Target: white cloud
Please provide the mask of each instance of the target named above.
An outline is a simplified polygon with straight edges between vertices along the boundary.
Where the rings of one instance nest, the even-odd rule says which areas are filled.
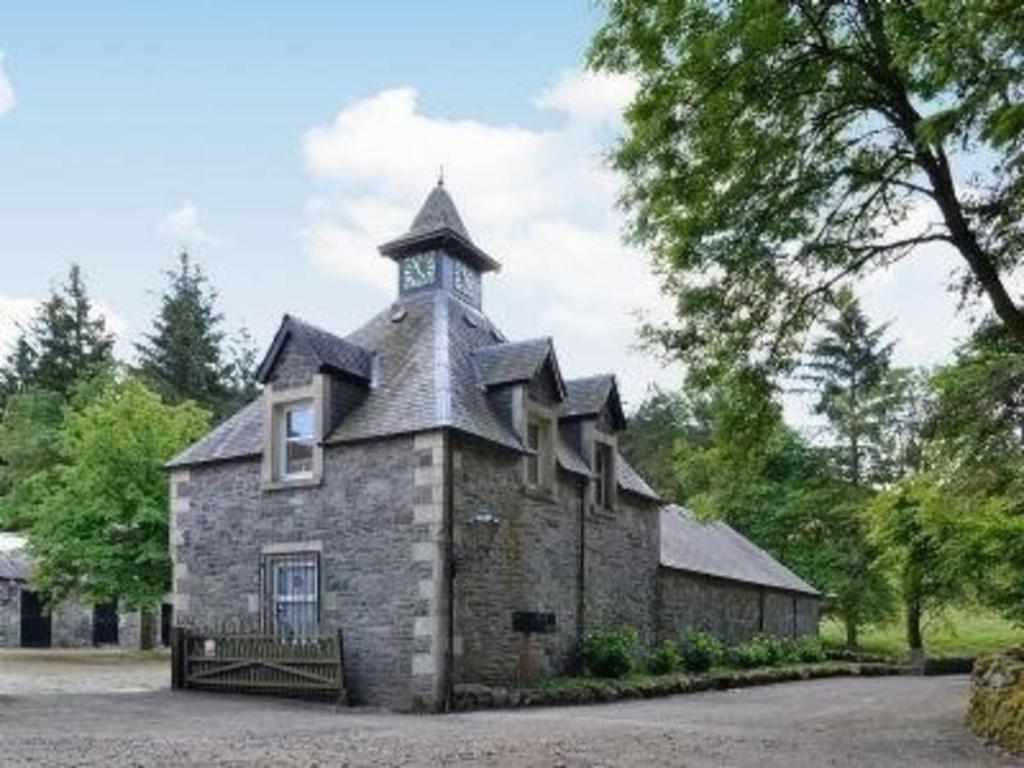
[[[15,94],[12,82],[6,72],[4,65],[4,52],[0,49],[0,115],[10,111],[15,106]]]
[[[189,200],[184,203],[161,219],[157,227],[159,233],[176,240],[183,246],[209,245],[214,246],[222,243],[221,239],[208,233],[200,225],[197,205]]]
[[[637,83],[631,76],[623,74],[606,75],[589,72],[568,71],[561,74],[552,85],[542,91],[534,101],[537,106],[563,112],[575,120],[587,122],[618,122],[621,114],[636,93]]]
[[[405,231],[436,178],[443,163],[446,183],[475,242],[503,263],[502,271],[485,279],[485,309],[512,338],[553,335],[566,376],[612,371],[618,373],[625,395],[636,404],[650,381],[678,384],[680,372],[634,350],[640,308],[667,317],[668,307],[643,255],[621,245],[622,216],[615,206],[619,181],[603,162],[609,139],[619,127],[619,112],[633,91],[626,79],[578,73],[563,75],[535,99],[536,106],[559,115],[556,128],[541,129],[431,116],[422,111],[414,88],[393,88],[345,105],[331,122],[308,130],[303,147],[307,168],[316,179],[319,196],[310,201],[302,234],[307,256],[318,267],[343,280],[377,288],[384,303],[395,289],[394,266],[376,254],[376,245]]]

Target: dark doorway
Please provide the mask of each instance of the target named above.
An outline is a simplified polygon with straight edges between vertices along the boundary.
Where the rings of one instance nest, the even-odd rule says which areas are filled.
[[[170,646],[170,640],[173,617],[173,606],[168,603],[162,603],[161,608],[160,639],[161,646]]]
[[[118,644],[118,615],[116,603],[107,603],[94,606],[93,617],[93,645]]]
[[[21,590],[21,614],[20,641],[22,647],[41,648],[50,647],[52,641],[51,628],[51,616],[45,613],[43,603],[38,593],[26,590]]]

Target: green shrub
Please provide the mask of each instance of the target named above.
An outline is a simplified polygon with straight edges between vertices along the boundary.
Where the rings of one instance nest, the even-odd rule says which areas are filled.
[[[720,663],[723,657],[723,648],[720,642],[710,634],[697,630],[690,630],[682,636],[679,645],[683,668],[690,672],[703,672]]]
[[[784,657],[782,645],[778,639],[768,635],[758,634],[747,641],[736,646],[731,653],[731,661],[737,666],[745,669],[774,666],[782,661]]]
[[[806,635],[789,642],[791,660],[796,663],[814,663],[826,661],[826,655],[821,641],[818,637],[811,635]]]
[[[638,633],[633,627],[624,627],[618,630],[597,631],[589,634],[584,639],[582,651],[583,660],[586,671],[597,677],[614,678],[624,677],[633,670],[637,652]]]
[[[671,640],[663,640],[654,650],[648,660],[648,668],[651,673],[657,675],[671,674],[679,670],[682,664],[682,657],[676,643]]]

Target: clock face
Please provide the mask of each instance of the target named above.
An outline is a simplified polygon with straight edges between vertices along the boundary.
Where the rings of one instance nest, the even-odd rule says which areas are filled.
[[[476,299],[478,294],[479,278],[478,274],[469,267],[460,261],[456,261],[454,265],[454,286],[457,291],[464,296],[471,299]]]
[[[433,284],[436,278],[436,259],[432,252],[409,257],[402,262],[401,274],[402,290],[413,289]]]

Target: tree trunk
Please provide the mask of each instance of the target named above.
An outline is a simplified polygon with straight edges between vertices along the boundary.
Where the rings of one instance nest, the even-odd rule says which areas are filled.
[[[922,609],[919,600],[908,600],[906,606],[906,638],[909,649],[912,653],[923,650],[923,640],[921,627],[922,615]]]
[[[846,632],[846,647],[850,650],[856,650],[858,647],[858,629],[857,622],[852,617],[848,616],[844,617],[844,621]]]

